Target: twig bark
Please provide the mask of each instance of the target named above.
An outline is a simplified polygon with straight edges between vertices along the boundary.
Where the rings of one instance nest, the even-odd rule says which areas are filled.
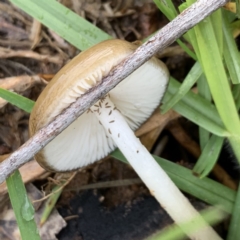
[[[44,127],[31,138],[0,165],[0,184],[15,170],[28,161],[39,151],[76,119],[82,114],[99,99],[102,97],[135,70],[148,60],[157,52],[161,51],[172,43],[187,31],[214,11],[228,2],[228,0],[198,0],[197,2],[184,11],[177,17],[158,32],[132,54],[110,72],[108,76],[104,78],[102,82],[96,87],[84,95],[71,105],[59,115],[48,125]]]

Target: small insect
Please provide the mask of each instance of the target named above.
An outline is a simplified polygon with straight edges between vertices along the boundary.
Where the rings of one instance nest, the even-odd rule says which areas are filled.
[[[108,129],[109,134],[112,134],[110,129]]]
[[[102,103],[106,98],[108,96],[104,96],[101,100]]]
[[[112,110],[111,109],[108,115],[111,115],[112,114]]]
[[[114,120],[113,120],[108,123],[112,123],[116,121]]]
[[[86,113],[88,114],[90,111],[92,114],[92,110],[90,109],[88,109]]]

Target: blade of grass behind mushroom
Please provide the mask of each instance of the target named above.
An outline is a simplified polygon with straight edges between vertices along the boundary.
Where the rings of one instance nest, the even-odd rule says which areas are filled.
[[[240,230],[239,226],[240,222],[240,217],[239,213],[240,209],[240,185],[238,188],[237,195],[235,201],[235,203],[233,207],[232,216],[230,223],[227,239],[228,240],[234,240],[239,238]]]
[[[210,102],[211,102],[212,99],[210,90],[208,85],[207,82],[206,78],[204,74],[202,74],[198,80],[197,84],[198,94]],[[201,149],[203,149],[207,143],[209,139],[210,135],[210,132],[205,129],[201,127],[199,129],[199,140]]]
[[[177,11],[174,6],[171,0],[163,1],[155,0],[153,1],[159,9],[170,21],[174,19],[178,14]],[[190,49],[182,40],[178,39],[177,42],[182,49],[191,57],[195,60],[197,60],[196,56],[192,50],[190,50]]]
[[[231,213],[236,195],[236,191],[232,190],[229,188],[222,185],[217,182],[206,177],[200,180],[199,178],[193,175],[191,170],[156,156],[153,156],[155,159],[168,174],[174,182],[181,190],[194,196],[212,205],[217,205],[221,207],[225,212]],[[115,150],[115,151],[111,153],[111,156],[127,164],[127,161],[119,150]]]
[[[240,70],[240,57],[239,52],[234,39],[233,36],[231,29],[230,24],[227,19],[227,15],[226,11],[223,10],[223,25],[222,25],[224,37],[224,47],[223,49],[224,59],[229,72],[230,78],[233,84],[237,84],[240,83],[240,78],[239,74]]]
[[[224,138],[221,138],[215,135],[212,135],[208,142],[202,151],[201,155],[198,160],[193,169],[193,172],[197,174],[201,178],[205,177],[210,173],[217,161],[223,144]]]
[[[183,96],[187,94],[188,90],[189,92],[193,86],[202,74],[202,70],[200,64],[197,62],[196,62],[189,72],[187,76],[185,78],[183,82],[180,86],[177,92],[173,97],[166,102],[164,104],[161,108],[163,114],[170,110],[175,104],[183,98]]]
[[[175,9],[174,5],[171,0],[162,1],[156,0],[154,0],[154,2],[161,12],[163,12],[166,17],[170,20],[171,20],[177,16],[178,14],[176,8]]]
[[[233,86],[233,95],[236,105],[236,106],[239,111],[240,107],[240,85],[238,84],[237,84]]]
[[[239,0],[236,0],[236,10],[237,16],[239,19],[240,15],[240,4]]]
[[[222,30],[223,20],[222,13],[221,9],[220,9],[216,11],[210,16],[209,17],[210,21],[212,25],[213,31],[216,38],[216,42],[219,50],[219,52],[222,56],[223,52],[223,28]]]
[[[225,137],[230,135],[229,134],[223,125],[215,106],[208,101],[197,94],[190,91],[172,108],[177,112],[188,119],[192,121],[198,125],[219,136]],[[180,87],[180,83],[175,80],[175,79],[171,77],[170,80],[167,92],[166,92],[162,102],[164,103],[173,97]]]
[[[209,132],[205,129],[201,127],[199,129],[199,138],[201,150],[203,151],[197,162],[194,167],[193,171],[197,171],[195,172],[200,175],[200,178],[207,176],[212,170],[214,166],[218,159],[218,157],[222,148],[223,141],[224,139],[213,135],[210,140],[210,132]],[[213,24],[215,31],[215,35],[217,36],[219,48],[222,53],[223,49],[223,40],[221,28],[222,21],[221,17],[221,13],[222,12],[218,11],[211,16],[211,21]],[[208,85],[207,80],[204,74],[202,74],[198,80],[197,84],[198,90],[198,94],[210,102],[211,102],[212,98],[210,90]],[[216,149],[213,149],[213,152],[210,152],[209,158],[205,157],[207,156],[209,148],[211,150],[214,146],[216,140]],[[197,44],[195,40],[195,42],[195,47]],[[220,30],[217,29],[219,28]]]

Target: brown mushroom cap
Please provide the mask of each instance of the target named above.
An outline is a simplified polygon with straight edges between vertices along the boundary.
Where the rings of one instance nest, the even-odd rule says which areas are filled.
[[[67,107],[93,86],[97,85],[109,72],[112,68],[118,64],[135,50],[137,46],[131,43],[121,40],[107,40],[81,53],[73,59],[59,71],[38,98],[30,117],[30,135],[32,135],[50,122]],[[90,110],[83,114],[74,122],[53,140],[35,156],[36,160],[45,168],[56,171],[65,171],[75,169],[91,163],[104,157],[116,147],[113,141],[94,115]],[[169,76],[168,70],[162,62],[156,58],[152,58],[109,92],[111,100],[124,116],[130,127],[134,130],[140,126],[151,114],[159,104],[166,88]]]

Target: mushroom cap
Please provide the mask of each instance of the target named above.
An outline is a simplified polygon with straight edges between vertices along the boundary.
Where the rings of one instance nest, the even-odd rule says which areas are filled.
[[[54,119],[58,115],[72,103],[92,87],[100,83],[103,78],[108,75],[111,69],[117,65],[129,55],[138,47],[134,44],[123,40],[108,40],[98,44],[87,50],[82,52],[74,58],[60,70],[42,92],[37,100],[30,116],[29,130],[31,136]],[[100,123],[94,113],[87,111],[76,120],[39,152],[34,156],[40,165],[50,171],[69,171],[87,165],[104,157],[116,148],[114,143],[108,133]],[[159,104],[167,86],[169,77],[169,73],[165,65],[159,60],[154,57],[147,62],[130,75],[109,92],[111,100],[124,117],[132,130],[136,130],[152,113]]]

